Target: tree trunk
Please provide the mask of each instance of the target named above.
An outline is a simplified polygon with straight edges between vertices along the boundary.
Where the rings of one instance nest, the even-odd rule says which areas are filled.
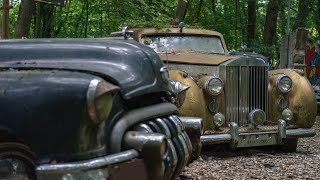
[[[51,36],[51,32],[53,28],[52,27],[53,14],[54,10],[54,6],[47,4],[41,4],[42,6],[42,13],[41,11],[42,17],[42,21],[43,25],[42,32],[42,37],[45,38],[50,38]]]
[[[21,0],[18,16],[15,28],[15,31],[14,38],[18,38],[27,37],[30,29],[31,20],[35,10],[35,4],[33,0]]]
[[[263,35],[264,43],[271,46],[275,44],[276,37],[277,23],[278,16],[280,7],[280,3],[279,0],[269,0],[268,7],[267,5],[267,10],[265,22]]]
[[[316,25],[316,29],[319,35],[320,33],[320,17],[319,19],[320,15],[320,0],[317,0],[317,5],[314,17],[314,20]]]
[[[86,0],[86,17],[85,32],[85,38],[87,38],[87,35],[89,23],[89,0]]]
[[[69,17],[71,2],[71,0],[69,0],[68,3],[67,11],[64,19],[59,21],[59,25],[58,23],[57,28],[53,33],[53,37],[56,38],[59,36],[60,32],[64,26],[67,21],[68,21]]]
[[[203,4],[203,0],[200,0],[198,5],[198,9],[197,10],[193,16],[193,18],[191,22],[191,25],[194,26],[200,17],[201,12],[202,10]]]
[[[175,18],[176,24],[178,24],[183,21],[186,13],[187,7],[187,2],[184,0],[179,0],[178,3],[178,5],[176,9],[176,13]]]
[[[211,0],[212,12],[214,15],[216,11],[216,0]]]
[[[294,26],[294,30],[300,27],[306,27],[307,18],[310,13],[309,10],[310,12],[310,3],[311,5],[313,1],[309,0],[299,0],[298,11],[298,12]]]
[[[249,46],[251,46],[252,42],[255,38],[256,21],[256,6],[257,0],[248,0],[247,3],[248,3],[248,7],[247,11],[248,15],[248,19],[247,36],[247,41]]]
[[[35,20],[35,28],[34,30],[36,39],[37,38],[41,38],[42,36],[42,24],[41,9],[41,3],[37,3],[35,9],[36,7]]]

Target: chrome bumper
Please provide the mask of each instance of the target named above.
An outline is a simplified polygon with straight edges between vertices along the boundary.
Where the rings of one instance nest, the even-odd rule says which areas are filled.
[[[261,146],[272,145],[283,144],[286,138],[295,138],[312,137],[316,135],[316,131],[313,129],[304,129],[300,128],[296,129],[286,129],[286,122],[283,120],[279,120],[278,124],[278,128],[276,131],[266,132],[243,133],[239,133],[239,128],[237,124],[233,122],[230,125],[230,131],[228,134],[224,134],[206,135],[201,136],[201,143],[204,145],[221,144],[225,144],[229,143],[231,148],[244,147]]]
[[[122,163],[137,158],[140,154],[135,150],[128,150],[122,152],[93,159],[83,161],[66,163],[50,164],[41,165],[36,168],[37,180],[70,179],[80,179],[78,178],[87,179],[108,179],[109,175],[108,170],[108,166],[113,166],[111,165]]]

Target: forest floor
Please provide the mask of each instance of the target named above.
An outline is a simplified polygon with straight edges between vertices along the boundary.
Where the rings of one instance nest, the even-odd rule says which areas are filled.
[[[248,148],[233,150],[221,147],[214,149],[214,153],[207,148],[204,149],[200,158],[187,166],[178,179],[237,179],[320,179],[320,117],[317,117],[317,122],[313,127],[317,132],[317,136],[310,138],[303,138],[299,139],[297,152],[293,153],[286,153],[274,150],[274,149],[265,147],[261,148]]]

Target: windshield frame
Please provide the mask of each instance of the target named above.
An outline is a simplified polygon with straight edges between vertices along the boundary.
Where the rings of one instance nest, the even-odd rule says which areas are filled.
[[[221,46],[224,52],[223,53],[205,52],[204,50],[204,53],[213,54],[224,55],[228,55],[228,51],[225,45],[224,39],[217,35],[202,34],[190,33],[148,33],[144,34],[141,34],[139,40],[140,43],[144,44],[143,41],[144,38],[147,37],[175,37],[173,36],[180,37],[184,36],[191,37],[202,37],[215,38],[219,40],[221,44]],[[181,51],[181,50],[175,50],[177,51]],[[161,52],[156,52],[159,53],[163,53]],[[196,49],[195,52],[197,52]],[[201,52],[201,50],[198,51]],[[149,46],[148,44],[147,46]],[[174,49],[173,51],[175,51]],[[187,51],[186,49],[185,51]],[[168,52],[170,52],[169,50]]]

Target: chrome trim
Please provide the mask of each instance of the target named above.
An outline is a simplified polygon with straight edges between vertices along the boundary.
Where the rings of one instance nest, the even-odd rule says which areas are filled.
[[[98,79],[94,79],[90,81],[88,88],[86,98],[87,96],[87,107],[89,116],[92,121],[96,124],[100,123],[99,122],[99,120],[97,116],[96,108],[95,103],[95,99],[96,91],[98,86],[101,81],[101,80]]]
[[[264,132],[257,132],[249,133],[251,132],[243,133],[239,133],[239,130],[237,124],[235,123],[230,124],[230,134],[226,134],[204,135],[200,137],[202,145],[224,144],[230,143],[231,148],[244,147],[252,146],[257,145],[262,145],[258,143],[253,143],[249,145],[244,144],[246,143],[240,143],[243,141],[245,142],[246,138],[252,136],[259,136],[264,137],[269,136],[269,138],[273,137],[275,139],[270,142],[265,142],[268,143],[267,145],[283,144],[287,138],[299,138],[312,137],[316,135],[316,133],[315,129],[305,129],[301,128],[295,129],[286,129],[286,122],[283,120],[279,120],[278,125],[278,130],[276,131]]]
[[[218,106],[217,103],[215,99],[212,99],[212,100],[208,105],[207,107],[209,111],[213,114],[217,113],[218,112],[217,108],[218,110]]]
[[[196,117],[180,117],[181,122],[184,124],[186,132],[187,130],[187,132],[191,131],[189,132],[195,133],[195,131],[198,131],[197,134],[202,135],[204,133],[203,120],[202,118]]]
[[[164,132],[167,138],[170,139],[172,136],[169,128],[165,122],[160,118],[158,118],[154,121],[159,128],[160,128],[161,132]]]
[[[237,124],[233,122],[231,122],[230,125],[230,132],[231,138],[230,147],[234,149],[236,148],[240,139],[239,134],[239,128]]]
[[[255,109],[260,109],[264,111],[267,116],[268,112],[268,65],[262,61],[258,61],[254,59],[247,57],[236,57],[229,61],[225,62],[220,65],[220,77],[225,84],[224,90],[226,98],[225,108],[226,110],[226,120],[225,127],[232,122],[236,123],[240,126],[246,125],[250,123],[248,117],[250,112]]]
[[[189,160],[190,156],[189,150],[187,144],[182,135],[183,134],[179,134],[178,138],[183,148],[184,154],[184,163],[183,167],[186,166]]]
[[[280,95],[277,102],[279,111],[281,112],[285,109],[288,108],[289,104],[288,101],[283,97],[285,96]]]
[[[146,124],[142,123],[141,123],[137,125],[133,128],[133,130],[147,133],[152,133],[153,132],[151,128]]]
[[[212,96],[216,96],[220,95],[223,91],[224,87],[224,83],[219,77],[213,76],[209,76],[209,77],[205,83],[205,88],[206,92]],[[221,91],[216,94],[215,94],[209,90],[209,87],[208,87],[210,83],[213,79],[216,79],[220,81],[222,85],[222,87]]]
[[[160,116],[164,116],[172,114],[178,113],[177,107],[170,103],[160,103],[162,104],[151,105],[153,106],[144,107],[127,112],[115,125],[112,130],[111,134],[110,141],[111,152],[115,153],[121,151],[121,146],[123,137],[125,133],[128,129],[134,125],[150,119],[155,118]]]
[[[299,128],[297,129],[292,129],[286,130],[286,137],[289,138],[297,138],[312,137],[316,135],[316,130],[314,129],[305,129]]]
[[[160,68],[160,72],[162,76],[162,78],[164,81],[164,82],[168,83],[170,81],[169,76],[169,72],[167,67],[165,66],[164,66]]]
[[[213,124],[217,127],[219,128],[225,124],[225,116],[221,113],[216,113],[213,117]],[[221,120],[221,122],[216,122],[220,120]]]
[[[230,142],[232,138],[230,134],[217,134],[215,135],[205,135],[201,136],[201,138],[200,139],[202,144],[205,145],[218,144],[222,144],[229,143]]]
[[[186,132],[182,132],[182,134],[181,134],[183,138],[186,143],[188,150],[190,156],[192,153],[192,149],[193,149],[191,141],[188,136]]]
[[[256,126],[261,125],[266,121],[266,115],[264,111],[260,109],[255,109],[249,113],[249,119],[252,124]],[[255,112],[256,113],[263,113],[264,118],[263,116],[263,122],[260,124],[256,123],[254,119]]]
[[[172,116],[169,117],[169,118],[174,125],[175,132],[176,132],[175,136],[178,135],[180,135],[184,129],[184,127],[181,127],[181,126],[177,121],[176,117]]]
[[[97,158],[83,161],[66,163],[52,164],[47,164],[41,165],[36,168],[36,173],[41,175],[44,174],[51,174],[56,173],[58,174],[65,173],[73,171],[79,171],[91,169],[94,169],[118,163],[130,160],[139,156],[139,153],[135,150],[131,149],[133,150],[129,150],[102,157]]]
[[[277,135],[278,140],[278,144],[282,144],[285,140],[286,138],[286,121],[281,119],[278,121],[278,137]]]
[[[276,86],[278,90],[282,93],[287,93],[291,91],[293,83],[291,78],[288,76],[284,74],[281,74],[277,77],[276,82]],[[291,84],[290,88],[286,91],[284,91],[279,88],[279,84],[282,78],[283,80],[284,77],[286,77],[290,79],[291,80]]]
[[[159,156],[159,158],[163,156],[166,151],[167,147],[167,143],[165,135],[158,133],[146,133],[134,131],[128,131],[124,136],[123,143],[125,147],[126,148],[130,149],[134,149],[140,152],[144,151],[146,149],[152,149],[153,154],[151,155],[155,156]],[[165,147],[163,150],[163,146]]]

